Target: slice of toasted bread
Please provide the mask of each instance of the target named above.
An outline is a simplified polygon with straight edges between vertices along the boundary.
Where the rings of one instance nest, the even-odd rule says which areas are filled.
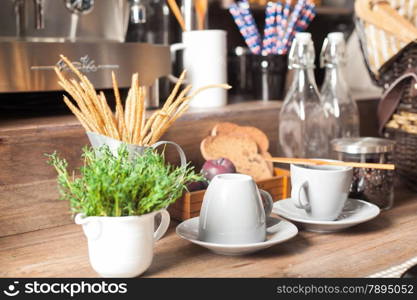
[[[201,144],[201,152],[204,158],[207,160],[222,158],[229,158],[236,167],[237,172],[251,176],[256,180],[268,178],[272,177],[272,172],[264,158],[257,152],[258,148],[255,142],[250,138],[246,136],[226,135],[220,135],[216,136],[210,136],[203,140]]]
[[[245,160],[245,162],[240,169],[240,173],[248,174],[252,176],[255,180],[269,179],[273,176],[272,172],[264,158],[259,154],[254,154],[248,157],[247,158],[247,163]]]
[[[216,124],[211,131],[211,135],[214,136],[221,134],[228,134],[240,127],[240,126],[234,123],[228,122],[222,122]]]
[[[268,152],[265,152],[261,153],[261,155],[265,160],[272,174],[274,173],[273,164],[273,162],[269,160],[272,159],[272,155]]]
[[[268,151],[269,145],[269,141],[266,135],[259,129],[255,127],[249,126],[240,126],[234,123],[226,122],[216,123],[211,132],[211,136],[222,135],[231,135],[248,136],[254,140],[257,144],[260,153]]]
[[[205,160],[211,160],[221,158],[229,158],[223,155],[231,155],[237,157],[243,156],[247,156],[257,153],[257,146],[255,142],[250,138],[245,136],[223,135],[217,136],[209,136],[203,140],[200,146],[201,152]]]
[[[244,126],[238,129],[250,136],[257,144],[259,148],[259,153],[267,152],[269,148],[269,140],[265,133],[259,129],[255,127],[249,126]]]

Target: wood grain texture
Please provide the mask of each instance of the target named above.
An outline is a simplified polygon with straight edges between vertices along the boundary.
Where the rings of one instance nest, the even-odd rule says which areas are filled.
[[[44,155],[56,151],[62,156],[66,158],[71,169],[81,165],[80,155],[82,147],[89,143],[85,135],[83,130],[77,126],[76,128],[47,128],[37,129],[27,132],[18,132],[12,135],[0,135],[0,170],[0,186],[4,186],[31,183],[36,181],[52,179],[56,177],[56,173],[54,169],[46,164],[48,158]]]
[[[5,236],[57,226],[72,223],[70,216],[69,204],[65,201],[58,200],[58,193],[56,180],[50,180],[24,184],[9,186],[0,186],[0,236]]]
[[[376,219],[338,233],[328,234],[309,233],[301,231],[298,236],[284,243],[251,255],[236,257],[231,257],[216,255],[203,248],[181,239],[175,234],[175,226],[179,223],[173,222],[166,236],[156,243],[154,261],[143,277],[364,277],[401,263],[417,255],[416,247],[417,241],[417,195],[403,190],[396,190],[396,198],[394,208],[381,214]],[[86,239],[78,225],[67,225],[6,237],[0,238],[0,277],[93,277],[98,276],[89,265]]]

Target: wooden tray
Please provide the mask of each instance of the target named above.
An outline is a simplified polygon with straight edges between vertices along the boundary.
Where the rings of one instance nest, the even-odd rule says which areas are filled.
[[[169,213],[170,211],[171,218],[181,221],[191,218],[199,216],[200,211],[205,193],[205,189],[200,191],[190,192],[185,193],[182,198],[178,200],[168,208]],[[289,179],[290,171],[278,168],[274,169],[275,176],[269,179],[261,180],[257,182],[258,187],[270,193],[274,201],[284,199],[289,197],[290,191],[290,181]]]

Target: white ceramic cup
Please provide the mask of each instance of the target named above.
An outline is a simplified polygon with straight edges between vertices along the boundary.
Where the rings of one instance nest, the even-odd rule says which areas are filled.
[[[324,165],[316,166],[295,165],[291,164],[291,186],[292,184],[291,198],[296,207],[304,209],[309,217],[315,220],[330,221],[336,220],[342,211],[348,197],[349,191],[352,181],[352,176],[353,172],[351,167],[337,166],[326,166]]]
[[[94,270],[102,277],[136,277],[146,271],[152,262],[154,243],[162,237],[168,228],[170,221],[169,213],[165,210],[159,211],[140,216],[112,217],[86,217],[82,214],[77,214],[75,218],[75,223],[83,226],[84,232],[88,240],[88,247],[90,263]],[[155,232],[154,225],[155,216],[161,214],[161,223]]]
[[[210,183],[204,197],[199,220],[199,239],[206,242],[222,244],[243,244],[264,242],[266,238],[266,218],[271,212],[273,203],[272,198],[267,192],[259,189],[251,176],[240,174],[222,174],[214,177]],[[264,207],[260,193],[264,194],[268,204]]]
[[[227,50],[226,31],[222,30],[196,30],[183,32],[182,37],[182,43],[174,44],[171,47],[171,54],[173,58],[177,50],[184,50],[183,55],[183,60],[184,68],[187,72],[187,83],[191,84],[193,88],[190,93],[197,89],[210,84],[223,84],[227,83]],[[204,108],[225,106],[227,103],[227,91],[222,88],[212,88],[203,91],[194,97],[190,103],[190,107],[197,107]],[[171,75],[170,79],[176,82],[177,78]]]

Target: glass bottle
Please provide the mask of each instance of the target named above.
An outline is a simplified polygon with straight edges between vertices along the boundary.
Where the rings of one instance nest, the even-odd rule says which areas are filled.
[[[333,129],[335,120],[324,108],[316,84],[314,74],[314,67],[315,55],[314,48],[310,33],[297,33],[289,54],[289,69],[294,70],[294,74],[293,81],[287,94],[280,112],[279,123],[279,138],[280,148],[285,156],[290,157],[321,158],[328,158],[330,154],[330,149],[331,133]]]
[[[321,91],[322,100],[326,111],[335,117],[336,121],[335,132],[333,133],[334,138],[359,137],[359,117],[358,108],[355,102],[350,95],[348,86],[344,78],[345,56],[345,43],[343,33],[339,32],[335,32],[328,35],[323,44],[321,55],[321,66],[326,68],[325,79]]]

